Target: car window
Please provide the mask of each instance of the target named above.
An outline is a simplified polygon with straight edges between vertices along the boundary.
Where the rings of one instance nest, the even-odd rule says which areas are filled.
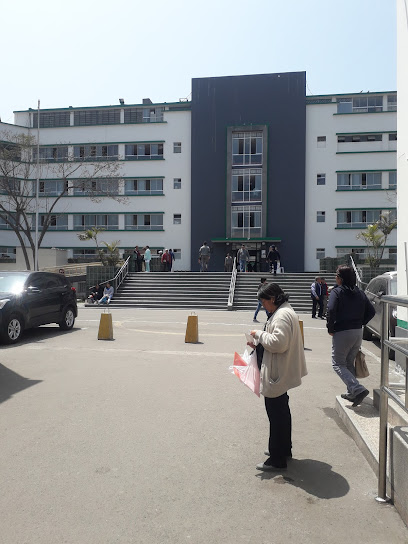
[[[390,292],[389,294],[393,295],[397,295],[397,277],[396,279],[395,277],[391,279],[390,284]]]
[[[378,280],[377,290],[376,293],[380,293],[387,294],[387,282],[385,279],[382,279]]]
[[[38,275],[40,274],[36,275],[30,276],[27,282],[27,287],[35,287],[41,290],[46,288],[46,277],[43,275]]]
[[[0,271],[0,292],[5,293],[12,293],[16,294],[20,293],[23,289],[27,276],[25,275],[12,275],[4,274],[3,276]]]
[[[367,287],[367,291],[368,291],[371,293],[376,294],[377,292],[377,290],[378,280],[376,279],[372,280],[371,280]]]
[[[58,276],[56,276],[52,274],[46,274],[46,288],[48,289],[57,287],[61,286]]]

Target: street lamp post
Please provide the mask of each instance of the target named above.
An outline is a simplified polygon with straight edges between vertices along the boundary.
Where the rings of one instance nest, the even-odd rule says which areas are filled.
[[[39,209],[39,180],[40,176],[39,157],[39,145],[40,123],[40,100],[38,100],[37,125],[37,151],[36,174],[36,188],[35,211],[35,245],[34,266],[34,270],[38,272],[38,245]]]

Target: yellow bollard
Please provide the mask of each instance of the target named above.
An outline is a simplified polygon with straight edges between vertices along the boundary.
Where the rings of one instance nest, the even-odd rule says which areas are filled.
[[[198,341],[198,316],[193,314],[188,316],[186,331],[185,339],[185,343],[197,343]]]
[[[103,312],[101,315],[98,336],[98,340],[113,340],[113,331],[112,314],[108,312],[108,313]]]
[[[303,320],[300,320],[299,318],[299,323],[302,337],[303,345],[304,347],[304,333],[303,324]]]

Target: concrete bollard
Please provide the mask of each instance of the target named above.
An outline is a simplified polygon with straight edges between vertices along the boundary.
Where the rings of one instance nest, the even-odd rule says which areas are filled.
[[[112,315],[110,312],[106,313],[105,312],[101,314],[100,321],[98,336],[98,340],[113,340],[113,330]]]
[[[198,316],[194,314],[188,316],[186,331],[185,338],[185,343],[197,343],[198,341]]]

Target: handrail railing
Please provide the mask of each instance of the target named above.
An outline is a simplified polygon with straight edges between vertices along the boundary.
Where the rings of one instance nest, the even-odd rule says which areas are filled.
[[[387,435],[388,413],[388,398],[392,398],[403,411],[408,415],[408,378],[406,372],[405,387],[405,402],[402,401],[392,388],[394,385],[389,383],[389,350],[391,349],[408,357],[408,338],[389,338],[389,305],[400,306],[408,308],[408,296],[385,295],[381,297],[382,310],[381,341],[381,372],[380,395],[380,423],[379,446],[379,464],[378,487],[378,497],[375,499],[379,502],[387,502],[386,489],[387,459]]]
[[[109,283],[113,284],[115,293],[116,293],[118,289],[126,277],[129,271],[129,268],[130,256],[129,256],[124,263],[115,276],[112,280],[107,280],[110,282]]]
[[[236,281],[237,274],[236,257],[234,257],[233,266],[230,284],[229,290],[228,305],[227,303],[228,309],[232,309],[233,305]]]
[[[362,281],[359,269],[357,268],[353,258],[350,254],[350,261],[351,265],[353,268],[356,275],[357,285],[360,289],[366,284]]]

